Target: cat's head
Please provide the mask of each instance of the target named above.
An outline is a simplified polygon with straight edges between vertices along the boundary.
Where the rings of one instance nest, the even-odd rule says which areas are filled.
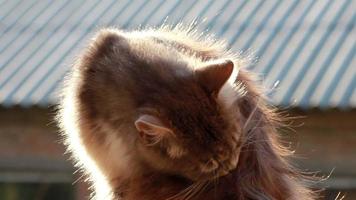
[[[234,67],[233,61],[227,60],[221,60],[208,63],[197,69],[190,75],[171,80],[160,86],[158,90],[153,89],[146,95],[142,101],[142,106],[135,122],[134,123],[139,135],[138,147],[141,158],[150,166],[157,170],[163,172],[181,175],[193,181],[213,179],[227,174],[237,166],[239,154],[241,130],[238,120],[232,113],[230,109],[224,102],[219,95],[224,85],[232,74]]]
[[[241,141],[241,126],[236,106],[231,106],[236,94],[231,84],[235,82],[237,71],[236,63],[226,55],[218,53],[211,53],[216,56],[209,57],[209,52],[204,52],[199,55],[193,54],[184,48],[165,43],[164,38],[158,42],[150,37],[140,34],[138,36],[108,31],[101,34],[95,41],[87,56],[82,59],[83,65],[81,69],[84,77],[80,100],[83,104],[83,110],[88,113],[87,118],[99,118],[111,125],[110,132],[117,132],[122,137],[129,137],[135,141],[134,152],[137,149],[139,159],[155,170],[185,177],[191,180],[204,180],[225,175],[237,166]],[[127,128],[124,134],[116,129]]]

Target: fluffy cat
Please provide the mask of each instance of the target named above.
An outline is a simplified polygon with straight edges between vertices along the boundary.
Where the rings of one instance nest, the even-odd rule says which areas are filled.
[[[66,80],[58,118],[65,137],[65,142],[77,165],[93,184],[94,199],[153,200],[175,199],[180,200],[192,199],[197,200],[248,200],[252,199],[301,200],[313,200],[313,193],[304,184],[304,177],[287,162],[289,151],[281,146],[276,131],[279,122],[277,114],[265,104],[262,94],[252,79],[252,75],[243,68],[241,59],[227,49],[223,43],[205,35],[199,35],[194,29],[178,27],[166,27],[129,32],[116,29],[103,29],[94,38],[91,43],[78,58]]]

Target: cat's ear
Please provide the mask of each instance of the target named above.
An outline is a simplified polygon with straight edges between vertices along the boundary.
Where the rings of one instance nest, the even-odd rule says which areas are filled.
[[[150,143],[154,143],[152,144],[159,142],[160,139],[166,135],[171,134],[172,134],[172,130],[165,126],[160,119],[152,115],[144,114],[139,116],[139,117],[135,122],[135,126],[138,131],[139,132],[141,137],[144,141]]]
[[[208,64],[207,65],[197,69],[195,72],[197,78],[199,82],[209,93],[213,94],[217,94],[224,84],[225,84],[232,74],[234,67],[234,63],[230,60],[219,60]]]

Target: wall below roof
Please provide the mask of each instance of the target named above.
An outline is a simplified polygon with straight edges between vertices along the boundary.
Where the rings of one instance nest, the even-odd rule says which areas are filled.
[[[35,183],[39,183],[46,186],[53,184],[67,184],[77,193],[77,200],[83,199],[87,199],[88,193],[83,188],[85,184],[80,181],[76,182],[73,187],[73,183],[78,179],[77,175],[73,175],[74,170],[71,163],[68,161],[68,156],[64,155],[64,146],[60,144],[61,139],[57,131],[57,129],[53,120],[54,112],[49,109],[31,108],[24,109],[24,108],[15,107],[13,108],[0,108],[0,183],[12,183],[8,185],[21,184],[28,186]]]
[[[331,177],[338,176],[352,176],[356,179],[356,110],[342,112],[337,110],[325,111],[314,110],[307,112],[294,111],[292,115],[301,117],[302,118],[293,120],[296,127],[292,127],[296,132],[294,133],[289,130],[287,136],[289,141],[293,141],[296,152],[296,157],[300,157],[299,162],[312,171],[322,171],[329,174],[332,171]]]
[[[292,141],[292,147],[295,151],[295,158],[300,168],[312,172],[319,172],[318,175],[328,177],[325,181],[321,181],[320,186],[333,189],[334,191],[343,191],[347,192],[347,199],[356,199],[356,110],[344,112],[339,110],[332,110],[326,111],[314,110],[303,112],[295,109],[292,113],[293,116],[300,116],[301,118],[293,120],[293,128],[295,132],[288,130],[282,133],[284,139],[288,141]],[[334,199],[338,192],[336,192],[329,199]]]
[[[60,145],[60,138],[56,131],[55,124],[51,122],[52,117],[48,110],[33,108],[28,109],[16,108],[9,109],[0,109],[0,155],[1,161],[0,166],[1,172],[7,171],[12,169],[17,171],[30,170],[34,172],[38,171],[62,173],[70,172],[72,169],[71,164],[63,161],[68,158],[63,155],[64,149],[62,145]],[[71,177],[66,176],[57,181],[70,181]],[[44,176],[44,181],[55,181],[57,180],[49,180],[47,176]]]

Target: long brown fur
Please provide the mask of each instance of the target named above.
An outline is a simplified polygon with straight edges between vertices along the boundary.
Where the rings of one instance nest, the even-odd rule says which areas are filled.
[[[242,59],[226,49],[225,44],[208,36],[199,34],[194,28],[164,27],[128,33],[113,29],[101,30],[88,48],[79,58],[68,78],[64,92],[59,119],[68,149],[72,154],[79,168],[87,174],[94,187],[96,199],[151,200],[219,200],[285,200],[314,200],[314,194],[306,185],[307,179],[296,169],[289,164],[290,151],[282,146],[279,140],[277,130],[281,123],[280,117],[273,109],[266,105],[263,92],[253,79],[253,75],[244,69]],[[168,119],[165,123],[175,127],[181,135],[201,124],[209,124],[214,131],[222,128],[230,130],[224,122],[232,117],[238,125],[238,138],[231,138],[238,146],[238,164],[229,174],[208,180],[196,181],[164,169],[160,172],[153,163],[142,162],[125,155],[141,155],[136,147],[138,137],[130,135],[123,137],[117,135],[137,132],[132,124],[134,119],[141,111],[164,116]],[[218,59],[233,60],[234,64],[240,67],[238,75],[234,81],[236,97],[232,102],[232,109],[223,108],[214,100],[205,97],[205,93],[188,78],[183,80],[172,75],[171,69],[165,68],[166,65],[176,65],[181,58],[193,65],[198,65]],[[149,65],[156,65],[153,72],[150,67],[137,69],[130,68],[132,76],[120,76],[124,69],[110,66],[129,65]],[[147,101],[162,105],[162,110],[158,109],[139,111],[136,109],[144,106]],[[179,157],[185,150],[178,147],[171,151]],[[118,152],[116,147],[121,145],[128,148],[117,155],[111,152]],[[203,100],[199,104],[189,103],[192,97]],[[160,85],[166,85],[167,93],[160,93]],[[186,116],[192,116],[191,123],[185,122]],[[113,60],[112,55],[120,55],[121,59]],[[127,35],[131,38],[130,43],[124,40]],[[129,165],[121,166],[120,159]],[[172,97],[169,92],[172,92],[178,96]],[[186,71],[182,70],[181,75],[185,76]],[[146,91],[146,95],[141,93],[141,89]],[[223,132],[215,134],[227,136]],[[150,84],[144,80],[153,80]],[[139,50],[140,54],[132,53]],[[154,55],[164,55],[158,58]],[[204,113],[207,108],[210,113]],[[225,146],[233,145],[228,142]],[[121,144],[116,144],[116,139]],[[154,44],[154,48],[148,48]],[[186,91],[192,92],[187,95]]]

